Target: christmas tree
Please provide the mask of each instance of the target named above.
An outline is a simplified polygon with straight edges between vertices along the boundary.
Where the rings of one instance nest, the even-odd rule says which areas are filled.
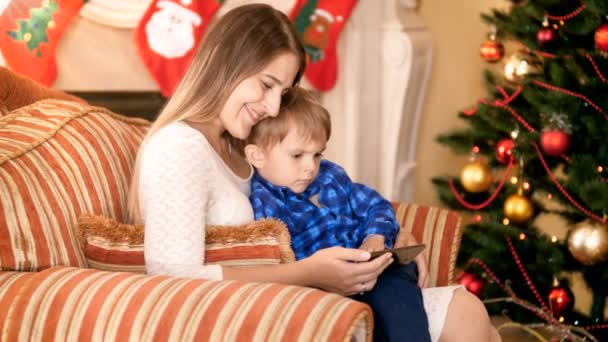
[[[515,321],[526,323],[541,322],[561,330],[568,338],[585,333],[580,327],[603,341],[608,335],[608,326],[604,314],[608,292],[608,147],[608,54],[608,0],[511,0],[508,9],[496,9],[481,16],[489,27],[488,39],[481,44],[480,54],[490,65],[484,76],[488,95],[458,113],[467,124],[467,128],[439,136],[438,141],[458,153],[471,154],[471,159],[458,174],[433,179],[442,202],[453,209],[467,212],[467,221],[457,262],[461,269],[460,282],[484,299],[491,313],[505,313]],[[593,305],[584,312],[573,311],[574,298],[568,280],[573,273],[580,273],[593,295]],[[547,215],[560,218],[566,228],[564,234],[557,234],[538,219]]]

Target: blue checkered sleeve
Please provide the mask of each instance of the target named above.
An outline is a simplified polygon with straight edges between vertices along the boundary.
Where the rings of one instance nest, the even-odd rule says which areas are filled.
[[[399,231],[399,227],[391,204],[375,190],[363,184],[353,182],[344,170],[344,169],[337,165],[332,163],[328,168],[328,172],[335,180],[336,184],[340,184],[340,189],[335,191],[329,192],[326,200],[332,203],[348,198],[352,212],[360,221],[357,234],[359,241],[363,241],[368,237],[376,234],[385,236],[385,248],[391,248]]]

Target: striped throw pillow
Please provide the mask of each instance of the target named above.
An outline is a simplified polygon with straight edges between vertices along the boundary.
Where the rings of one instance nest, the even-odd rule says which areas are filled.
[[[287,227],[280,221],[272,219],[265,219],[238,226],[206,226],[205,249],[205,264],[216,264],[234,266],[244,266],[293,262],[295,257],[290,245],[290,237]],[[89,267],[107,271],[119,271],[145,273],[144,246],[144,225],[137,225],[123,224],[106,217],[91,215],[84,215],[79,218],[79,235]]]
[[[149,125],[146,120],[127,118],[113,113],[105,109],[80,103],[58,100],[43,100],[14,111],[0,118],[0,270],[35,271],[58,265],[85,267],[87,262],[75,236],[78,217],[84,213],[93,212],[121,220],[126,218],[125,208],[132,167],[138,148]]]

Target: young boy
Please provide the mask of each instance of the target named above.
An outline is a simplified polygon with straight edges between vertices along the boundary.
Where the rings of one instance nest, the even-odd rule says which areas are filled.
[[[246,157],[256,170],[252,183],[251,201],[256,219],[272,217],[282,220],[291,232],[292,246],[297,259],[302,259],[321,249],[334,246],[363,249],[372,251],[392,247],[399,229],[393,210],[389,202],[372,189],[364,185],[352,182],[342,167],[321,158],[331,131],[329,114],[314,98],[309,92],[301,88],[294,88],[285,96],[281,110],[277,117],[265,119],[256,125],[251,132],[244,150]],[[430,341],[427,317],[424,309],[421,291],[417,284],[417,269],[415,264],[400,265],[395,262],[380,275],[374,288],[352,297],[370,305],[374,313],[375,324],[374,341]]]

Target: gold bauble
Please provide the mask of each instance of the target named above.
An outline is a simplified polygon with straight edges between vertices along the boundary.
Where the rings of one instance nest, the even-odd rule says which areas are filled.
[[[568,248],[573,257],[580,262],[586,265],[591,265],[608,260],[608,227],[598,222],[586,220],[575,225],[570,231],[568,237]]]
[[[525,196],[521,194],[513,194],[505,200],[503,209],[505,217],[506,217],[511,221],[517,223],[524,223],[532,217],[534,213],[534,207],[530,199]]]
[[[504,75],[507,80],[511,82],[518,83],[522,82],[525,76],[528,75],[542,73],[543,69],[542,63],[537,56],[529,52],[521,50],[515,53],[508,58],[505,63]]]
[[[487,191],[490,187],[493,181],[491,170],[487,164],[479,160],[475,160],[465,165],[461,172],[460,179],[462,186],[469,192],[475,193]]]

